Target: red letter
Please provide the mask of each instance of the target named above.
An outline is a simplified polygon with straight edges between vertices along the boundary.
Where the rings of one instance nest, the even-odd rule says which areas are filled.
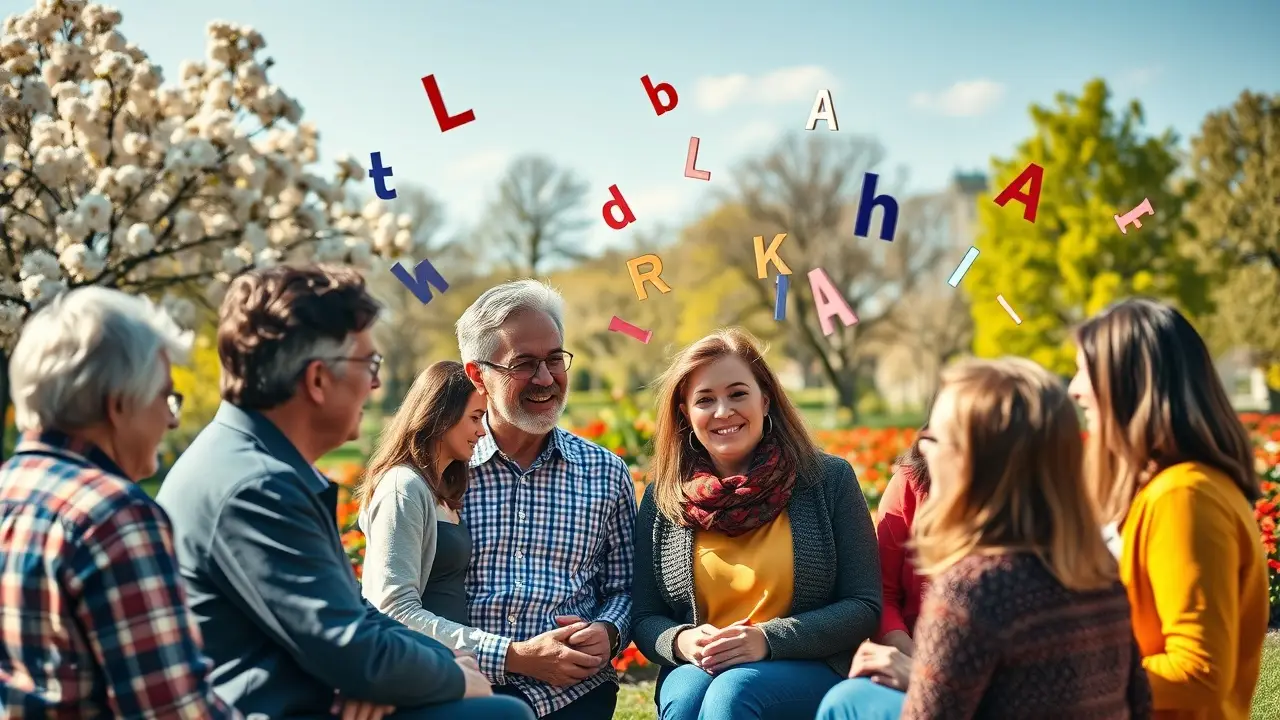
[[[458,115],[450,117],[433,74],[421,78],[442,133],[475,120],[475,113],[470,109]]]
[[[1003,208],[1010,199],[1016,200],[1024,204],[1024,220],[1035,223],[1044,171],[1042,167],[1035,163],[1030,163],[1015,180],[1010,183],[993,201]],[[1021,192],[1020,188],[1026,183],[1029,178],[1032,185],[1028,193]]]
[[[615,230],[620,230],[637,220],[615,184],[608,188],[613,198],[602,206],[602,213],[606,223]],[[616,219],[611,207],[617,207],[623,212],[621,221]]]
[[[661,82],[654,86],[651,82],[648,75],[641,78],[645,90],[658,116],[672,110],[677,106],[678,100],[678,96],[674,87],[670,83]],[[660,100],[658,93],[663,92],[668,93],[670,100],[669,104]]]

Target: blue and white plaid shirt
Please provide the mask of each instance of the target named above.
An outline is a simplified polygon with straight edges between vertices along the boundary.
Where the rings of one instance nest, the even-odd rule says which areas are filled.
[[[471,481],[460,512],[473,538],[473,552],[466,582],[470,624],[484,633],[477,646],[477,660],[484,674],[495,684],[510,684],[522,691],[541,717],[556,711],[601,685],[618,680],[611,665],[581,683],[561,689],[523,675],[507,675],[505,665],[508,646],[556,628],[555,616],[572,615],[613,624],[619,631],[619,650],[629,644],[636,504],[634,486],[626,463],[605,449],[557,427],[543,451],[526,471],[498,450],[491,431],[477,443],[471,463]]]

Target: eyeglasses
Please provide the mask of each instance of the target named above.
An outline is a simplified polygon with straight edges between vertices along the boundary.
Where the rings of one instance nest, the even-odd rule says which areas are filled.
[[[516,379],[527,380],[536,375],[540,365],[544,364],[550,374],[563,374],[571,366],[573,355],[565,351],[559,351],[541,359],[532,359],[523,361],[510,366],[506,366],[485,361],[477,361],[477,363],[500,371]]]
[[[380,367],[384,359],[382,355],[375,352],[372,356],[366,357],[352,357],[348,356],[344,357],[316,358],[306,361],[309,363],[314,360],[319,360],[329,362],[337,362],[341,361],[352,362],[367,362],[370,373],[373,378],[377,378],[380,370]]]
[[[170,411],[174,418],[178,418],[180,416],[184,400],[183,394],[176,392],[170,392],[167,397],[167,404]]]

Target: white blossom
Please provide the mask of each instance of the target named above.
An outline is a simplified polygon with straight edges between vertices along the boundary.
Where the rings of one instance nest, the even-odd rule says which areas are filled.
[[[0,256],[0,348],[9,345],[30,311],[74,283],[105,277],[127,289],[143,284],[164,289],[182,277],[203,278],[182,288],[168,287],[173,299],[202,290],[211,302],[220,302],[229,275],[246,267],[271,265],[292,257],[332,258],[366,268],[375,255],[402,253],[412,243],[411,224],[375,200],[357,212],[345,206],[350,186],[366,179],[364,164],[346,155],[328,169],[319,167],[319,130],[302,119],[302,104],[271,78],[262,53],[267,41],[253,28],[226,22],[209,23],[203,57],[170,69],[171,82],[142,49],[128,42],[119,9],[82,0],[31,0],[26,10],[6,17],[0,36],[0,183],[12,193],[0,209],[0,228],[18,256],[15,264]],[[180,302],[164,304],[177,315],[188,311]]]

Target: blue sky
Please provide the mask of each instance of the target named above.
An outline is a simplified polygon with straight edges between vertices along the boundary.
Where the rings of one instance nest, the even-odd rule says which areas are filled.
[[[114,0],[124,15],[123,34],[144,48],[173,81],[182,60],[203,58],[205,25],[213,18],[251,25],[265,34],[273,81],[299,100],[322,134],[322,163],[348,152],[369,166],[369,153],[378,150],[398,181],[427,185],[447,203],[451,226],[477,222],[506,162],[522,152],[541,152],[579,172],[592,186],[587,215],[595,220],[586,240],[598,247],[660,222],[670,225],[686,222],[709,203],[708,192],[744,154],[762,151],[781,130],[802,130],[818,89],[831,89],[842,133],[874,134],[887,148],[887,168],[907,166],[911,192],[940,188],[956,169],[987,169],[991,155],[1007,155],[1032,129],[1026,110],[1031,102],[1051,103],[1056,91],[1077,92],[1094,75],[1106,78],[1119,102],[1140,98],[1152,131],[1172,126],[1186,142],[1207,112],[1229,105],[1244,88],[1277,93],[1280,74],[1280,3],[1264,0],[1033,3],[998,0],[871,3],[860,0],[792,2],[709,0],[625,2],[574,0],[437,2],[433,0]],[[441,134],[419,79],[435,73],[451,113],[474,109],[477,121]],[[599,212],[612,184],[617,184],[640,221],[619,232],[605,227]],[[645,75],[677,87],[679,106],[656,116],[639,81]],[[688,139],[701,137],[698,166],[713,173],[710,183],[682,177]],[[0,0],[3,16],[29,4]]]

